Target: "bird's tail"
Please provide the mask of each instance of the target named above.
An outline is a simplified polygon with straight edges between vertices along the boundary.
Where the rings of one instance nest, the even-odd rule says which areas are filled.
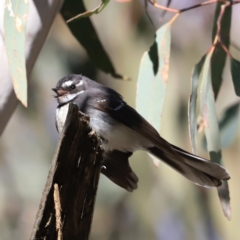
[[[206,187],[217,187],[222,184],[221,180],[227,180],[231,178],[225,168],[216,163],[207,160],[198,156],[194,155],[179,148],[171,144],[171,149],[169,149],[169,153],[165,148],[165,151],[157,147],[150,148],[148,149],[149,153],[160,159],[188,179],[194,183],[201,186]]]

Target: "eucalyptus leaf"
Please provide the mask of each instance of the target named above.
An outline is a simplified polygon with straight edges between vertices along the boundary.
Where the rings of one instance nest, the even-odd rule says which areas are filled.
[[[137,88],[137,92],[136,107],[139,112],[143,116],[158,130],[160,130],[161,122],[161,117],[162,115],[167,83],[168,79],[169,64],[170,52],[170,43],[171,39],[170,30],[170,25],[167,23],[160,28],[156,33],[156,37],[154,42],[149,52],[145,52],[142,58],[140,65],[138,77]]]
[[[79,18],[67,24],[70,30],[79,42],[86,50],[92,62],[99,68],[106,73],[110,73],[113,77],[127,80],[128,78],[117,73],[113,64],[110,58],[99,39],[99,38],[95,29],[89,18],[83,17],[85,18]],[[85,13],[86,11],[83,1],[75,0],[65,1],[61,9],[61,13],[65,21],[69,20],[79,14],[79,12]]]
[[[203,66],[202,73],[202,77],[200,89],[201,94],[200,97],[200,103],[202,119],[205,134],[207,142],[207,147],[210,157],[211,161],[215,162],[219,164],[223,165],[223,161],[222,157],[221,148],[220,134],[215,106],[215,101],[212,87],[211,74],[211,58],[214,51],[210,51],[207,55]],[[218,193],[220,201],[221,202],[223,211],[225,216],[229,219],[231,218],[230,195],[227,182],[223,180],[223,185],[218,189]]]
[[[156,33],[155,40],[149,51],[150,52],[145,52],[141,60],[138,77],[137,88],[136,108],[141,115],[147,120],[159,131],[161,126],[161,119],[163,112],[163,108],[168,78],[170,51],[171,35],[170,31],[171,25],[167,23],[160,28]]]
[[[28,15],[29,1],[24,1],[12,0],[10,1],[6,0],[5,2],[6,6],[4,12],[4,34],[6,50],[9,63],[9,67],[11,76],[12,77],[14,90],[18,99],[22,102],[23,105],[27,107],[27,81],[26,70],[25,47],[25,34],[26,26]]]
[[[222,81],[222,77],[226,60],[227,54],[220,44],[219,44],[215,46],[213,54],[212,53],[211,68],[212,88],[213,88],[215,100],[217,98]],[[228,50],[229,49],[230,39],[231,19],[232,15],[232,6],[230,6],[225,9],[224,15],[222,17],[221,22],[220,35],[221,41],[225,46]],[[216,4],[216,8],[213,26],[212,37],[212,42],[214,43],[216,37],[217,31],[217,22],[219,18],[221,11],[221,6],[227,3],[224,2],[219,2]]]
[[[237,132],[236,129],[238,129],[239,108],[240,104],[240,103],[238,102],[229,107],[225,110],[223,115],[219,122],[220,135],[221,143],[221,147],[223,148],[227,148],[233,142],[235,137],[236,137]],[[206,136],[205,138],[204,136],[202,143],[203,149],[206,150],[207,150]]]
[[[240,97],[240,61],[237,60],[233,58],[231,58],[231,73],[233,82],[236,95]]]
[[[189,98],[188,117],[189,125],[189,129],[190,139],[192,147],[192,150],[194,154],[197,154],[196,142],[197,130],[197,109],[196,111],[197,105],[197,94],[199,83],[200,75],[206,56],[205,54],[198,63],[194,67],[191,79],[192,84],[191,87],[191,93]]]
[[[238,125],[239,109],[239,102],[238,102],[227,108],[223,116],[219,122],[220,134],[221,140],[221,144],[222,148],[225,148],[229,146],[233,141],[236,136],[237,131],[235,130],[238,129]]]

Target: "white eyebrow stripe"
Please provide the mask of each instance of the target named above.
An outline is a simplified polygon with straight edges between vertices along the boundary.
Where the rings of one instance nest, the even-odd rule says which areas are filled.
[[[77,84],[75,85],[77,86],[81,86],[83,83],[83,81],[81,81]]]
[[[68,87],[72,85],[73,81],[71,80],[69,80],[63,83],[63,87],[67,87],[66,86]]]

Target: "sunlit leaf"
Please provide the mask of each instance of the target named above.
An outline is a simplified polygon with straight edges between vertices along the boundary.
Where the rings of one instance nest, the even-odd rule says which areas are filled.
[[[224,148],[228,147],[233,141],[236,136],[237,132],[236,130],[238,127],[238,121],[239,109],[240,103],[236,103],[226,109],[223,116],[222,117],[219,122],[220,135],[221,143],[221,147]],[[204,138],[203,141],[203,147],[205,150],[207,149],[206,144],[206,138]]]
[[[170,44],[171,38],[170,29],[171,25],[167,23],[160,28],[156,33],[155,41],[151,47],[149,52],[145,52],[141,60],[138,78],[137,88],[137,92],[136,107],[140,114],[146,119],[159,131],[161,126],[161,117],[163,112],[163,108],[167,83],[168,79],[169,64],[170,52]]]
[[[113,64],[111,60],[100,41],[96,32],[91,22],[90,18],[81,18],[76,20],[69,23],[68,26],[73,34],[79,42],[86,50],[92,62],[99,68],[106,73],[110,73],[113,77],[118,78],[127,79],[127,78],[117,73]],[[74,17],[79,14],[79,12],[85,13],[86,11],[83,1],[75,0],[69,1],[64,1],[61,11],[61,13],[65,21]]]
[[[217,116],[215,106],[215,101],[213,93],[212,85],[211,80],[211,59],[213,51],[209,51],[211,52],[207,54],[203,67],[202,72],[202,79],[200,89],[201,94],[200,99],[201,114],[203,119],[204,131],[206,136],[207,142],[207,147],[210,157],[211,161],[221,164],[223,164],[221,149],[220,134],[218,124]],[[231,218],[230,197],[228,185],[225,181],[221,187],[222,188],[218,188],[218,192],[223,211],[225,216],[229,219]]]
[[[219,153],[221,150],[220,137],[219,130],[216,113],[214,96],[213,96],[211,80],[211,73],[210,64],[212,52],[206,56],[206,58],[202,71],[202,80],[200,88],[201,95],[200,96],[201,112],[201,116],[202,116],[205,133],[206,134],[208,151],[210,152],[214,152]],[[218,163],[219,163],[223,160],[221,158],[219,159],[213,159]]]
[[[197,106],[197,94],[199,82],[200,75],[205,59],[206,55],[204,55],[200,61],[194,67],[191,79],[192,83],[191,90],[191,94],[189,100],[188,116],[189,122],[189,127],[190,139],[192,147],[193,153],[196,154],[197,154],[196,142],[197,128],[197,114],[196,110]]]
[[[222,185],[219,187],[218,188],[218,194],[221,204],[225,217],[229,220],[231,220],[231,211],[230,198],[230,194],[229,190],[228,183],[227,181],[223,181]]]
[[[214,49],[214,51],[212,55],[211,68],[212,79],[212,83],[215,99],[217,98],[222,81],[222,75],[223,73],[227,55],[221,45],[217,45]],[[220,31],[220,35],[222,43],[226,46],[227,50],[229,48],[230,38],[231,21],[232,11],[232,6],[228,6],[225,10],[224,14],[222,18]],[[221,5],[227,4],[222,2],[218,2],[216,6],[215,16],[214,21],[212,36],[212,42],[214,42],[217,32],[217,23],[221,9]]]
[[[28,9],[29,1],[7,0],[5,2],[6,6],[4,12],[4,35],[7,54],[9,62],[9,67],[13,83],[14,90],[18,99],[21,101],[24,106],[27,106],[27,79],[26,72],[25,49],[25,32],[28,15]]]
[[[95,10],[89,11],[88,11],[81,13],[74,17],[68,20],[67,19],[67,23],[68,23],[75,20],[85,17],[89,17],[93,15],[93,14],[97,14],[101,12],[106,6],[108,4],[110,0],[102,0],[99,6],[94,9]]]
[[[235,92],[237,96],[240,96],[240,61],[237,60],[233,58],[231,58],[231,73],[234,86]]]

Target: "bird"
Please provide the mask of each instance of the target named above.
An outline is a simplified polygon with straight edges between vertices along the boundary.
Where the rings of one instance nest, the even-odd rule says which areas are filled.
[[[221,186],[223,180],[231,179],[229,173],[223,166],[188,152],[170,143],[160,136],[156,129],[133,108],[126,103],[121,95],[114,90],[108,87],[90,79],[80,74],[70,74],[60,79],[52,90],[56,93],[58,104],[56,111],[56,125],[58,132],[61,132],[66,118],[66,111],[64,107],[69,103],[76,104],[79,110],[90,117],[90,126],[94,132],[98,135],[104,150],[103,161],[101,172],[103,174],[116,184],[130,192],[138,188],[138,178],[132,169],[129,163],[129,158],[136,150],[143,150],[147,152],[165,163],[189,180],[200,186],[209,188]]]

